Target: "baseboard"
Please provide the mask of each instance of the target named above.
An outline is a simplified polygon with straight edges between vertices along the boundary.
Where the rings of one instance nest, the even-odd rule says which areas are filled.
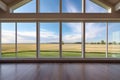
[[[0,63],[120,63],[120,59],[107,59],[109,58],[105,59],[92,59],[94,58],[90,59],[92,58],[82,59],[76,59],[72,58],[72,59],[67,58],[66,60],[66,58],[58,59],[59,58],[55,59],[48,58],[46,59],[47,58],[39,59],[34,59],[28,58],[30,59],[0,59]]]

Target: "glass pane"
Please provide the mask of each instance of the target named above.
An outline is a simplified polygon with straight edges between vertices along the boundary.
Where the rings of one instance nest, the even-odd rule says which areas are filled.
[[[36,13],[36,0],[31,0],[31,1],[27,3],[22,6],[17,8],[18,9],[13,10],[13,13]]]
[[[105,56],[106,50],[106,23],[86,23],[86,53],[85,54],[87,58],[105,58],[106,54]]]
[[[17,38],[18,40],[17,39],[18,43],[18,57],[27,58],[32,58],[36,57],[36,23],[18,23],[17,26],[17,32],[18,30],[17,34]]]
[[[62,12],[65,13],[81,13],[82,11],[82,0],[62,0]]]
[[[59,6],[60,2],[59,0],[40,0],[40,13],[58,13],[59,12],[59,8],[60,4]]]
[[[108,13],[108,11],[102,7],[95,3],[90,0],[86,0],[86,13]]]
[[[120,23],[109,23],[108,32],[109,33],[108,36],[108,40],[109,44],[108,45],[108,49],[109,57],[116,58],[120,58]]]
[[[2,48],[2,52],[1,50],[2,54],[2,57],[5,58],[6,57],[7,58],[11,58],[15,57],[15,23],[2,23],[1,26],[1,30],[2,36],[1,34],[2,38],[1,36],[2,40],[2,44],[1,46]]]
[[[40,23],[40,57],[45,58],[53,58],[56,57],[54,58],[59,57],[59,23],[55,22],[53,23]]]
[[[63,57],[72,58],[76,57],[77,58],[81,57],[81,23],[76,23],[78,22],[74,23],[69,22],[65,23],[62,23],[62,55]]]

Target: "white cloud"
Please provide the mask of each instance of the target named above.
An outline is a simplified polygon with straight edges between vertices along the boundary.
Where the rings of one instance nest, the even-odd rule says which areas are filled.
[[[41,39],[41,43],[48,42],[59,42],[59,34],[58,36],[59,32],[58,33],[57,35],[55,32],[44,29],[39,30],[42,31],[40,33],[41,37],[40,35]]]
[[[27,31],[23,32],[18,32],[18,36],[17,34],[18,39],[18,43],[35,43],[36,41],[36,32],[34,31]]]
[[[97,37],[102,35],[102,32],[107,28],[97,23],[88,23],[86,26],[86,39],[90,39],[97,38]]]
[[[81,40],[82,33],[81,32],[81,23],[66,23],[69,27],[71,30],[71,32],[68,32],[68,34],[63,35],[63,41],[66,42],[80,42]],[[89,23],[87,24],[86,25],[86,40],[92,39],[96,38],[101,35],[102,37],[102,34],[101,34],[104,30],[105,32],[106,27],[103,26],[99,24],[95,23]],[[42,43],[45,42],[59,42],[59,31],[58,34],[52,31],[51,31],[44,29],[41,28],[40,33],[40,38]],[[35,43],[36,41],[36,32],[34,31],[26,31],[22,32],[24,31],[20,32],[19,30],[18,35],[18,43]],[[2,43],[15,43],[15,33],[14,31],[4,30],[2,32]]]
[[[1,34],[2,38],[2,43],[15,43],[15,32],[13,31],[9,31],[5,30],[7,31],[2,31],[2,36]]]
[[[82,34],[81,30],[82,32],[81,28],[81,24],[79,23],[66,23],[69,27],[71,30],[72,31],[68,33],[70,34],[63,35],[63,41],[66,42],[80,42],[82,37],[81,38]],[[97,37],[102,36],[102,32],[105,31],[106,27],[105,27],[99,23],[87,23],[86,26],[86,40],[97,38]]]
[[[36,32],[34,31],[26,31],[22,32],[24,31],[20,32],[21,31],[17,32],[18,43],[35,43],[36,41]],[[42,42],[58,42],[59,40],[59,36],[53,32],[51,31],[49,31],[45,29],[41,29],[40,34],[41,43]],[[4,30],[2,32],[2,43],[15,43],[15,32],[14,31]]]
[[[74,13],[79,12],[79,11],[75,5],[68,0],[66,0],[66,4],[67,12]]]
[[[18,43],[32,43],[36,42],[35,38],[36,40],[36,32],[31,32],[27,31],[29,32],[25,31],[27,32],[18,32],[17,36],[18,40],[17,39]],[[3,30],[2,33],[2,43],[15,43],[15,31]]]
[[[65,35],[63,37],[63,41],[66,42],[72,42],[70,43],[75,42],[81,42],[81,34],[73,34],[75,33],[71,34]]]
[[[72,31],[68,33],[70,34],[63,35],[63,41],[66,42],[80,42],[81,40],[81,23],[66,23],[71,30]]]
[[[67,23],[67,24],[71,29],[71,31],[72,29],[74,33],[81,33],[81,23]]]

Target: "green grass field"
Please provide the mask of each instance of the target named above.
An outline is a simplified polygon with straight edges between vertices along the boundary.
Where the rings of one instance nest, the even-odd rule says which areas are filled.
[[[59,58],[59,45],[57,44],[42,44],[40,45],[41,49],[40,47],[41,50],[39,56],[42,58]],[[63,58],[81,58],[81,45],[79,44],[65,44],[63,45],[62,54]],[[17,54],[18,58],[35,58],[36,56],[36,45],[34,44],[18,44],[18,52]],[[105,45],[94,45],[88,44],[90,45],[86,45],[86,58],[105,58]],[[2,47],[2,57],[5,58],[14,58],[16,56],[15,49],[15,45],[13,44],[3,44]],[[111,53],[108,53],[108,56],[111,57],[120,58],[120,46],[115,46],[115,49],[111,49],[113,48],[112,45],[108,48],[110,48]],[[117,53],[112,53],[112,51],[115,52]]]

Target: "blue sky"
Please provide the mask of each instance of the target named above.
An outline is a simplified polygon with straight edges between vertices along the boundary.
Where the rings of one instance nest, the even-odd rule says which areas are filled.
[[[51,22],[53,23],[48,22],[40,23],[40,33],[41,39],[40,37],[41,43],[52,42],[58,42],[59,40],[59,23],[57,22]],[[102,22],[97,22],[99,23],[86,23],[86,42],[97,42],[102,40],[106,40],[106,23]],[[65,42],[81,42],[81,33],[82,35],[81,28],[81,23],[79,22],[69,23],[71,22],[63,22],[62,25],[63,28],[62,33],[62,40]],[[18,23],[18,42],[21,43],[35,43],[36,41],[36,25],[35,23],[31,23],[25,22],[27,23]],[[2,35],[2,42],[5,43],[14,43],[15,41],[15,35],[14,37],[15,31],[15,23],[2,23],[2,33],[5,33],[3,34]],[[82,10],[81,5],[81,0],[63,0],[62,5],[62,12],[65,13],[81,13]],[[59,11],[59,0],[39,0],[41,1],[40,10],[41,13],[58,13]],[[120,23],[109,23],[109,41],[120,41]],[[14,9],[14,13],[35,13],[36,11],[36,2],[37,1],[33,0],[32,1],[21,7],[15,10]],[[86,8],[86,12],[91,13],[105,13],[108,11],[106,10],[90,1],[91,0],[86,0],[86,4],[87,4]]]

